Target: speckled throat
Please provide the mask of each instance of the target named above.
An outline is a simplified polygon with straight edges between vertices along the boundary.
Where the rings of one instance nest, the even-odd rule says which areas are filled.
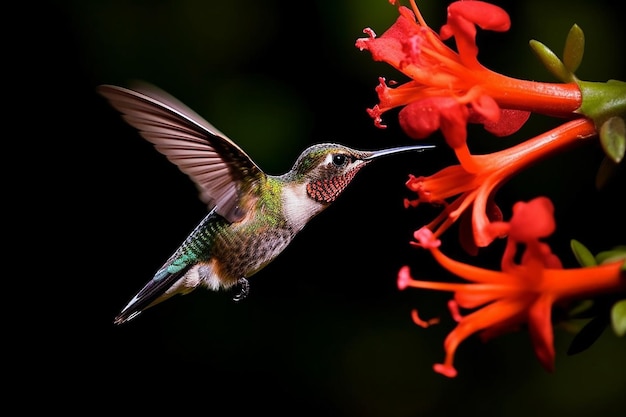
[[[320,179],[307,183],[306,188],[307,194],[313,199],[318,202],[326,204],[333,202],[350,183],[356,174],[365,164],[360,164],[345,174],[336,176],[329,179]]]

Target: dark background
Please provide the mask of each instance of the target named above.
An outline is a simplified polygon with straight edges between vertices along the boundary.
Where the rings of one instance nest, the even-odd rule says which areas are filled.
[[[134,79],[148,80],[175,95],[236,141],[271,175],[288,170],[301,150],[314,142],[335,141],[368,150],[413,143],[397,129],[394,111],[385,115],[388,130],[376,129],[364,110],[376,103],[377,76],[401,77],[391,69],[353,46],[365,26],[380,34],[396,20],[396,10],[385,1],[229,2],[123,0],[119,1],[57,1],[25,4],[5,12],[3,27],[12,29],[5,36],[5,166],[5,294],[3,415],[183,415],[496,416],[620,414],[626,406],[626,341],[607,330],[590,349],[574,357],[565,354],[574,334],[561,327],[555,328],[556,373],[545,373],[534,356],[527,331],[511,334],[484,344],[474,337],[460,345],[455,363],[460,375],[452,380],[432,372],[432,364],[444,360],[443,339],[453,326],[445,310],[448,294],[396,289],[396,272],[407,263],[420,279],[451,279],[426,253],[408,246],[412,233],[438,212],[428,206],[405,211],[401,199],[412,196],[403,186],[408,174],[429,175],[455,160],[445,146],[421,155],[404,155],[377,162],[362,172],[339,200],[310,223],[279,258],[251,279],[251,294],[244,303],[234,304],[229,293],[200,290],[164,303],[123,326],[113,326],[113,318],[206,213],[191,182],[146,142],[94,91],[98,83],[125,84]],[[538,39],[560,55],[568,29],[577,22],[587,37],[586,55],[577,75],[584,80],[626,79],[624,63],[624,28],[615,1],[498,2],[512,15],[512,29],[505,34],[479,33],[480,61],[496,71],[522,78],[555,81],[532,54],[527,40]],[[498,201],[507,214],[513,202],[547,194],[556,204],[557,231],[549,241],[566,266],[576,266],[568,242],[575,237],[596,253],[624,242],[624,204],[618,202],[618,188],[623,195],[623,178],[601,193],[592,184],[602,154],[598,144],[590,143],[543,162],[519,175],[498,192]],[[557,124],[552,118],[535,117],[513,138],[495,139],[477,128],[469,141],[481,151],[509,146]],[[474,260],[459,251],[454,228],[444,238],[444,250],[452,256],[496,269],[502,246],[499,241]],[[446,2],[420,1],[421,12],[434,29],[444,23]],[[442,324],[425,330],[411,324],[410,311],[418,306],[427,316],[442,315]]]

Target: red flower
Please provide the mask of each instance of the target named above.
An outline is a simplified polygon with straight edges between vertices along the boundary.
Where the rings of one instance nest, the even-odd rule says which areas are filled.
[[[363,30],[369,37],[356,40],[356,47],[370,51],[374,60],[386,62],[412,79],[408,82],[391,89],[382,77],[376,89],[380,103],[367,111],[378,126],[383,127],[381,115],[394,107],[404,107],[399,114],[399,124],[410,137],[417,139],[424,138],[440,128],[449,145],[456,151],[468,153],[466,146],[466,123],[481,123],[491,132],[498,135],[508,135],[518,130],[527,119],[531,111],[555,115],[569,115],[580,107],[582,98],[579,88],[575,83],[555,84],[526,81],[507,77],[485,68],[477,60],[478,49],[475,42],[476,26],[489,30],[504,31],[509,30],[510,22],[508,14],[499,7],[480,1],[454,1],[448,8],[448,22],[441,28],[440,37],[426,24],[413,0],[411,0],[413,12],[404,6],[399,7],[400,17],[382,36],[377,37],[372,29]],[[445,45],[442,41],[454,36],[458,53]]]
[[[446,356],[444,363],[435,365],[433,370],[449,377],[455,377],[457,372],[453,365],[454,354],[460,343],[475,333],[480,333],[485,340],[528,324],[534,350],[541,364],[550,372],[554,366],[554,355],[551,312],[553,305],[598,294],[626,290],[626,279],[620,271],[623,260],[594,267],[563,269],[559,260],[551,251],[549,246],[538,239],[551,235],[555,228],[552,202],[543,196],[526,203],[517,203],[513,208],[513,215],[510,222],[496,222],[490,226],[497,233],[508,232],[508,240],[501,264],[502,272],[489,270],[461,263],[447,257],[439,250],[440,242],[426,227],[415,232],[413,245],[428,249],[442,266],[471,283],[450,283],[413,280],[407,267],[403,267],[398,274],[398,288],[403,289],[411,287],[455,292],[450,307],[459,324],[446,338],[444,345]],[[518,264],[514,259],[519,245],[526,246]],[[475,310],[462,317],[457,311],[457,305],[465,309]],[[422,326],[433,322],[420,320],[415,310],[412,317]]]
[[[430,176],[410,176],[406,184],[408,188],[418,194],[418,198],[414,200],[405,200],[405,206],[416,206],[421,203],[441,204],[445,207],[440,214],[426,226],[437,238],[467,210],[471,207],[471,221],[473,242],[463,242],[466,247],[474,245],[481,247],[488,246],[495,238],[506,235],[505,230],[489,227],[492,220],[498,220],[500,212],[494,202],[494,193],[504,182],[524,168],[541,158],[564,148],[581,139],[593,137],[596,133],[594,122],[586,119],[576,119],[508,149],[484,155],[472,155],[468,153],[458,152],[461,164],[446,167]],[[452,197],[457,197],[449,202]]]

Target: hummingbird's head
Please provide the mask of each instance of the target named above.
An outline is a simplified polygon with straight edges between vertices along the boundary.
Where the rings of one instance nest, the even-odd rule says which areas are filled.
[[[366,151],[356,150],[342,145],[331,143],[315,144],[304,150],[295,163],[291,171],[286,175],[290,181],[305,183],[307,195],[314,200],[323,204],[329,204],[335,200],[351,182],[359,170],[370,162],[382,156],[414,150],[421,150],[434,147],[430,145],[411,146],[387,149],[376,151]]]

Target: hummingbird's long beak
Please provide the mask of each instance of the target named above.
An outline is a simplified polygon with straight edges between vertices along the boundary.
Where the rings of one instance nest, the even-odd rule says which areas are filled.
[[[412,151],[418,151],[420,152],[426,149],[435,148],[435,145],[415,145],[413,146],[399,147],[384,149],[377,151],[373,151],[368,155],[363,158],[364,161],[370,161],[377,158],[398,153]]]

